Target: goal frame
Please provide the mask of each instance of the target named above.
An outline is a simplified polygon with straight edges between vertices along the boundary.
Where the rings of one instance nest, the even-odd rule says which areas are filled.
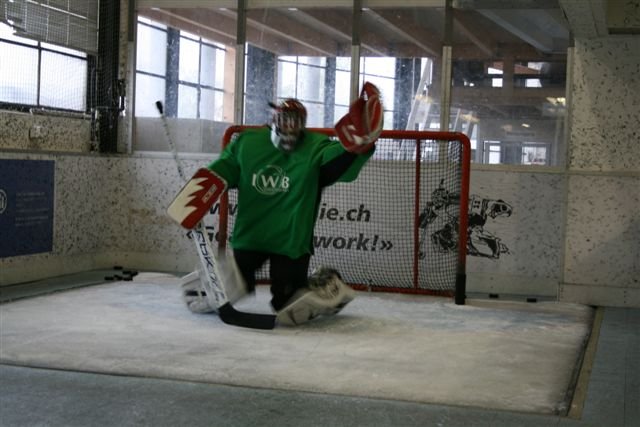
[[[412,140],[416,142],[415,147],[416,159],[420,159],[421,141],[459,141],[461,148],[459,218],[459,232],[455,284],[454,291],[431,290],[418,287],[419,263],[417,254],[419,250],[419,237],[420,193],[422,161],[415,161],[415,182],[414,189],[415,205],[413,223],[414,252],[413,261],[413,282],[411,287],[404,288],[377,286],[373,288],[365,284],[349,283],[354,289],[387,292],[437,295],[453,297],[456,305],[465,305],[466,293],[466,265],[468,226],[468,212],[470,177],[471,144],[468,136],[460,132],[418,131],[397,130],[382,130],[379,139],[389,139]],[[228,238],[229,206],[229,197],[226,190],[220,198],[218,242],[219,247],[226,247]],[[248,129],[254,129],[264,127],[255,125],[233,125],[226,129],[223,136],[222,148],[226,147],[231,141],[234,135]],[[334,128],[306,128],[307,131],[324,134],[330,137],[337,137]]]

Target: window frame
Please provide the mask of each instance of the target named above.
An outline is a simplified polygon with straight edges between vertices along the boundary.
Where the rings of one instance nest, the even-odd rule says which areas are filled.
[[[202,117],[201,99],[203,89],[212,91],[215,97],[216,93],[224,94],[224,88],[216,87],[214,77],[214,85],[202,84],[202,58],[203,46],[214,49],[214,51],[221,50],[228,54],[227,49],[215,42],[194,34],[172,27],[167,26],[142,16],[136,15],[136,24],[152,28],[167,33],[166,57],[167,63],[164,74],[140,70],[136,65],[135,76],[136,80],[139,74],[164,80],[165,84],[164,96],[165,100],[165,116],[175,118],[191,118],[215,121],[215,117],[211,119]],[[198,83],[180,79],[180,60],[179,53],[182,38],[198,44]],[[190,88],[197,89],[196,117],[180,116],[179,111],[179,90],[181,85]],[[136,34],[138,30],[136,26]]]
[[[322,113],[322,114],[318,116],[322,121],[330,107],[327,103],[327,94],[326,87],[323,88],[320,100],[314,100],[306,98],[300,98],[298,95],[301,90],[300,87],[300,70],[305,68],[309,69],[312,68],[320,70],[324,73],[323,79],[325,84],[330,65],[326,57],[318,57],[323,59],[324,65],[318,65],[300,61],[300,58],[307,58],[306,56],[298,55],[294,55],[290,56],[276,56],[276,70],[280,70],[280,64],[283,63],[293,64],[295,67],[295,76],[294,93],[292,96],[288,95],[284,95],[280,93],[280,85],[276,89],[277,102],[284,100],[283,99],[292,97],[301,101],[309,111],[310,106],[319,107]],[[323,126],[327,127],[326,122]]]
[[[95,72],[95,56],[91,54],[79,52],[81,54],[75,54],[67,51],[75,49],[60,46],[68,52],[59,51],[42,45],[52,43],[38,41],[14,35],[15,38],[25,40],[24,42],[14,39],[8,39],[0,36],[0,43],[5,43],[27,49],[34,49],[37,53],[37,74],[36,103],[34,104],[7,101],[0,99],[0,109],[21,112],[29,112],[35,109],[43,109],[49,111],[69,113],[82,113],[89,114],[92,109],[92,100],[95,99],[95,92],[96,88],[93,82],[93,76]],[[45,105],[41,104],[42,68],[43,52],[81,60],[85,63],[86,82],[84,98],[84,109],[82,110]],[[7,25],[1,22],[0,25]]]

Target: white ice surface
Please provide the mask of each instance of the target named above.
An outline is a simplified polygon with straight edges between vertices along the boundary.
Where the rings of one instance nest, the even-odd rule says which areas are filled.
[[[186,380],[266,388],[304,391],[543,413],[562,413],[568,404],[567,396],[578,360],[590,328],[592,309],[581,305],[551,302],[534,304],[488,300],[470,300],[467,305],[457,306],[448,298],[358,292],[355,300],[336,317],[318,319],[299,327],[279,327],[272,331],[259,331],[225,325],[214,314],[199,315],[189,312],[182,303],[177,277],[148,273],[137,276],[135,281],[113,283],[62,292],[0,305],[0,362],[22,365]],[[250,296],[235,306],[246,310],[270,313],[268,287],[260,286],[256,295]]]

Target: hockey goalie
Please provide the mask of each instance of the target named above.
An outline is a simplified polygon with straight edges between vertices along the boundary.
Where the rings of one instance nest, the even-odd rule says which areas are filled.
[[[220,157],[198,172],[175,199],[168,211],[170,216],[187,229],[195,226],[227,187],[239,190],[235,221],[230,242],[233,252],[233,268],[238,272],[229,276],[242,283],[243,294],[255,292],[256,273],[268,261],[271,299],[270,304],[279,325],[298,325],[319,316],[336,314],[355,297],[355,293],[342,279],[338,272],[328,267],[319,268],[309,276],[308,272],[313,249],[313,232],[323,189],[338,182],[353,182],[372,155],[383,126],[383,109],[378,88],[367,82],[345,116],[336,123],[335,130],[338,141],[306,128],[307,110],[299,100],[289,98],[269,104],[272,110],[271,122],[263,127],[244,130],[223,150]],[[193,277],[185,282],[185,301],[192,311],[206,311],[215,306]],[[235,287],[225,284],[224,289]]]

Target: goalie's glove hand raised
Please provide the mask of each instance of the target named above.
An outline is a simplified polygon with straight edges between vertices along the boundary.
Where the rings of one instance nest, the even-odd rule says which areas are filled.
[[[377,87],[371,83],[365,82],[358,99],[352,103],[347,114],[338,121],[335,127],[338,138],[346,150],[355,153],[366,153],[372,149],[382,130],[383,124],[383,108],[380,97],[380,93]]]

